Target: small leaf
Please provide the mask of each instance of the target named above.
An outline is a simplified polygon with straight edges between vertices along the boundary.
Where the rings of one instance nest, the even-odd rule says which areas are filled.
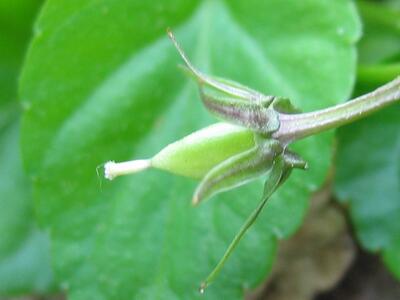
[[[394,241],[390,247],[386,248],[384,252],[383,253],[383,260],[385,264],[388,268],[400,282],[400,239],[399,237],[398,239]]]

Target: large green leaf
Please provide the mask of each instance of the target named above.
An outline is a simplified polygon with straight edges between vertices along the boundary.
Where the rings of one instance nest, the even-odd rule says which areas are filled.
[[[389,268],[400,278],[400,224],[400,121],[400,105],[395,105],[378,114],[351,126],[346,127],[339,131],[339,144],[337,178],[336,190],[340,198],[349,205],[349,210],[359,238],[364,247],[372,251],[381,251]]]
[[[258,182],[226,194],[195,209],[189,204],[195,182],[156,171],[101,183],[95,167],[109,159],[122,160],[150,156],[165,145],[211,122],[211,118],[201,106],[194,85],[176,68],[179,58],[165,34],[166,27],[171,26],[194,62],[202,70],[239,81],[265,92],[291,97],[298,106],[308,110],[324,107],[346,99],[350,93],[354,79],[355,59],[354,44],[360,32],[357,14],[351,1],[294,0],[286,1],[154,1],[115,1],[49,0],[45,6],[36,28],[37,33],[26,63],[21,84],[21,94],[26,108],[23,125],[23,149],[25,161],[34,182],[36,201],[41,223],[51,233],[54,267],[72,299],[191,299],[199,297],[197,287],[218,260],[240,226],[261,197],[262,185]],[[324,180],[330,161],[332,136],[328,134],[307,140],[297,146],[302,155],[310,161],[311,169],[309,173],[296,172],[286,185],[271,200],[261,218],[244,239],[215,284],[206,291],[209,299],[236,299],[242,297],[244,290],[253,287],[265,277],[273,261],[277,238],[287,237],[297,229],[304,215],[310,193],[318,188]]]
[[[31,184],[24,174],[21,162],[19,147],[19,109],[16,97],[17,93],[17,78],[31,32],[33,19],[41,1],[5,0],[0,2],[0,133],[0,229],[0,295],[11,295],[30,292],[39,293],[47,291],[51,287],[52,278],[49,255],[48,239],[46,235],[38,230],[33,217],[33,206],[31,194]]]

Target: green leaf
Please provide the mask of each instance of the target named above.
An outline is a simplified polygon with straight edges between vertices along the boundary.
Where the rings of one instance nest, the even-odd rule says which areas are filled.
[[[2,0],[0,3],[0,45],[2,45],[0,48],[0,129],[13,118],[17,104],[16,100],[17,88],[17,79],[28,40],[31,35],[31,27],[34,16],[41,1],[11,0]]]
[[[359,44],[359,51],[360,63],[358,67],[357,82],[355,92],[358,95],[365,94],[390,81],[400,74],[400,7],[391,6],[389,2],[358,1],[357,3],[363,22],[363,36]]]
[[[400,41],[399,37],[400,33],[400,8],[392,7],[386,2],[364,1],[357,1],[358,6],[364,25],[363,32],[363,36],[359,43],[360,55],[360,63],[365,64],[374,64],[386,61],[390,61],[392,57],[398,55],[400,51]]]
[[[336,185],[336,191],[341,200],[348,205],[352,221],[356,229],[357,236],[364,247],[372,252],[381,251],[387,265],[400,279],[400,266],[399,262],[400,244],[399,240],[400,234],[400,134],[400,121],[399,117],[400,111],[400,105],[396,105],[355,124],[344,128],[339,131],[339,142],[338,163]]]
[[[0,162],[1,166],[0,173],[0,205],[1,209],[0,214],[0,295],[11,295],[25,293],[44,293],[50,289],[52,282],[52,274],[50,266],[48,238],[47,235],[39,231],[34,221],[33,212],[33,206],[29,181],[24,174],[21,163],[19,147],[19,123],[18,120],[6,128],[2,130],[0,137]]]
[[[39,231],[34,220],[33,211],[33,203],[31,195],[31,184],[24,174],[21,161],[19,147],[19,111],[17,99],[17,78],[31,32],[31,24],[41,1],[23,1],[7,0],[0,3],[0,66],[0,196],[0,292],[1,296],[31,293],[44,293],[50,289],[52,282],[52,275],[50,267],[49,248],[47,235]]]
[[[164,32],[167,27],[172,28],[195,65],[211,74],[235,80],[266,93],[291,97],[296,106],[308,110],[325,107],[349,97],[354,80],[355,56],[354,44],[360,35],[359,21],[352,2],[312,0],[304,1],[201,1],[176,0],[172,1],[69,1],[49,0],[37,24],[37,35],[33,42],[22,77],[21,93],[26,109],[23,124],[23,149],[25,162],[34,181],[35,198],[42,226],[51,232],[53,261],[58,278],[62,279],[71,299],[194,299],[200,297],[197,286],[217,262],[236,232],[259,201],[262,193],[262,181],[225,194],[196,209],[189,203],[196,182],[154,170],[100,184],[95,170],[98,165],[110,159],[120,161],[151,156],[166,145],[213,121],[201,105],[195,84],[176,68],[180,58]],[[332,134],[306,139],[295,147],[310,164],[310,172],[295,172],[288,182],[271,200],[259,220],[242,241],[214,285],[205,294],[210,299],[240,299],[245,290],[261,282],[270,269],[274,257],[277,239],[287,237],[297,229],[306,211],[310,194],[321,185],[326,175],[330,161]]]

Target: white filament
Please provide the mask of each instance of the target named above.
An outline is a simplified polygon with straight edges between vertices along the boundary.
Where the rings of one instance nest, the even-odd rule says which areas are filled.
[[[131,174],[143,171],[151,167],[151,161],[146,159],[142,160],[136,160],[117,163],[113,161],[111,161],[107,162],[104,166],[104,177],[107,179],[111,180],[118,176],[123,175]]]

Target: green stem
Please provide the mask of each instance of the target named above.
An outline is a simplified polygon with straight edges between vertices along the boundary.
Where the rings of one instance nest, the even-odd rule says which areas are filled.
[[[296,114],[279,114],[280,128],[272,136],[287,144],[293,141],[353,122],[387,106],[395,102],[400,100],[400,77],[397,77],[396,79],[368,94],[359,97],[342,104],[337,105],[329,108],[313,112]]]

